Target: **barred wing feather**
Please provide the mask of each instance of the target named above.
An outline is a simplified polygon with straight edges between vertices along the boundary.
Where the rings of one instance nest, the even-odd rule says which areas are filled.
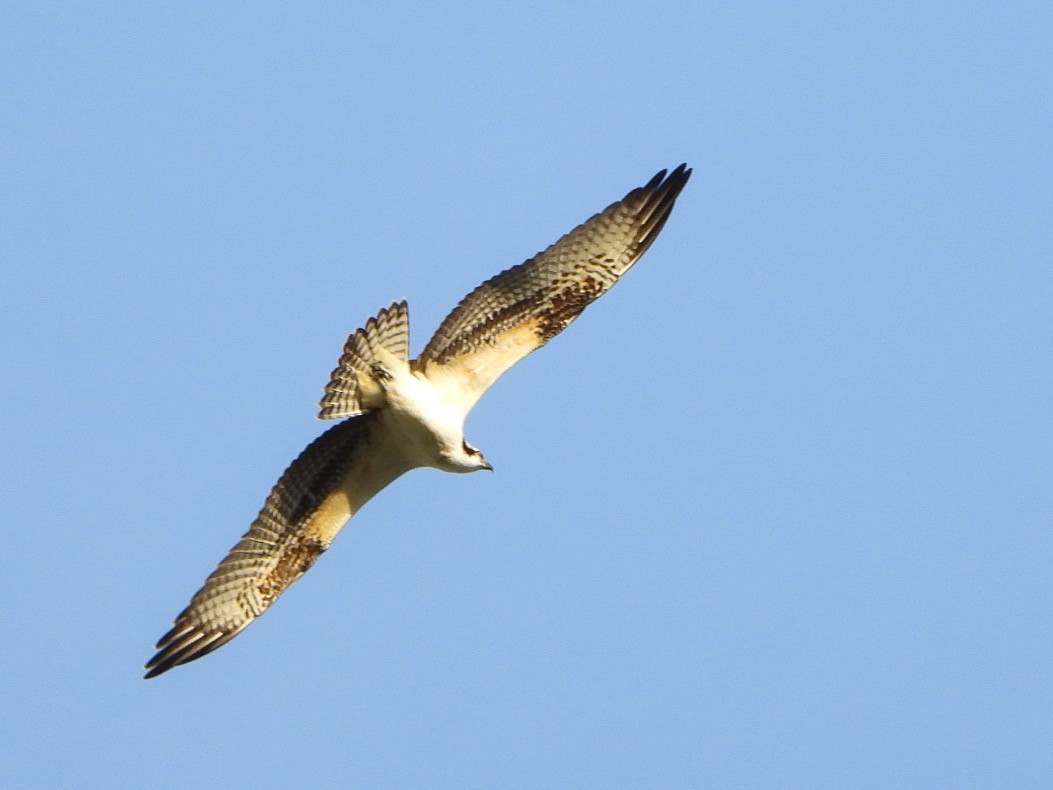
[[[249,530],[226,556],[157,644],[158,652],[146,666],[148,678],[203,656],[227,643],[267,610],[279,596],[314,564],[349,518],[377,492],[411,467],[386,451],[384,441],[375,442],[377,419],[373,412],[337,424],[312,442],[281,476]]]
[[[468,410],[495,381],[514,364],[562,331],[593,301],[606,292],[642,256],[660,232],[692,171],[682,164],[667,176],[663,169],[646,184],[583,223],[540,254],[489,279],[465,297],[440,326],[415,364],[437,386]]]

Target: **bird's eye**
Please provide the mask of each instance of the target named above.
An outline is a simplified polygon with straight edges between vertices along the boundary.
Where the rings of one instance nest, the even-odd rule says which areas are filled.
[[[481,452],[477,449],[468,444],[467,441],[463,441],[463,445],[464,451],[467,455],[481,455]]]

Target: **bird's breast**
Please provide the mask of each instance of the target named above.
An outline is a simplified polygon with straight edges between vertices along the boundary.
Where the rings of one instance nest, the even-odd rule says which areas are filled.
[[[453,448],[460,447],[463,440],[463,419],[429,382],[408,372],[405,376],[398,376],[389,381],[387,387],[387,406],[383,411],[382,420],[393,442],[399,445],[412,463],[423,466],[444,467],[443,456]]]

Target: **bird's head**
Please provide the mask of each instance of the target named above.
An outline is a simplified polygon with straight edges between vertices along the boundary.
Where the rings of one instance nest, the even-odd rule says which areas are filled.
[[[471,445],[467,441],[463,441],[461,447],[445,456],[445,460],[450,464],[449,471],[465,473],[483,470],[493,471],[493,467],[487,462],[480,450]]]

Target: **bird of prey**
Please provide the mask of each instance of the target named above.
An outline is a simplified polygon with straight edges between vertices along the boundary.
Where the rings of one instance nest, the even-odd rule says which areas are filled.
[[[281,476],[249,530],[228,553],[156,646],[158,652],[146,665],[148,679],[210,653],[230,641],[269,608],[279,596],[314,564],[348,520],[373,496],[407,471],[423,466],[459,473],[493,469],[480,451],[465,440],[462,427],[472,406],[507,369],[565,329],[589,304],[610,289],[655,241],[692,171],[682,164],[670,173],[662,171],[534,257],[491,278],[467,295],[443,322],[418,358],[409,360],[408,308],[405,300],[385,308],[349,337],[321,400],[319,418],[343,420],[314,440]]]

